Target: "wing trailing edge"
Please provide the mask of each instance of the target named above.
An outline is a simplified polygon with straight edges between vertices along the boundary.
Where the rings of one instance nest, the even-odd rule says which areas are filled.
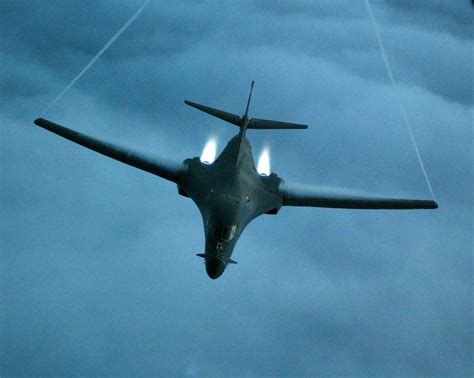
[[[279,192],[282,198],[283,206],[297,206],[350,209],[398,210],[421,209],[434,209],[438,208],[438,204],[432,200],[406,199],[379,197],[361,193],[352,193],[347,191],[335,189],[306,186],[283,183],[279,187]]]
[[[106,142],[100,140],[78,132],[42,118],[38,118],[33,122],[37,125],[45,129],[71,141],[94,151],[124,163],[156,175],[173,182],[177,182],[182,171],[184,169],[182,164],[176,162],[158,158],[130,150],[126,148]]]

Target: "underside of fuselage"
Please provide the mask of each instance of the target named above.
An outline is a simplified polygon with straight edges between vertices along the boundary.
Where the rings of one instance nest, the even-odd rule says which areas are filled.
[[[230,261],[236,243],[241,233],[248,223],[256,217],[273,209],[279,209],[281,201],[277,195],[271,196],[271,189],[276,190],[279,180],[276,175],[265,177],[260,176],[255,167],[249,141],[244,135],[239,134],[230,140],[226,147],[212,164],[202,163],[199,158],[195,158],[186,160],[187,171],[178,185],[180,193],[190,197],[197,205],[202,215],[206,239],[204,255],[207,275],[213,279],[220,277]]]

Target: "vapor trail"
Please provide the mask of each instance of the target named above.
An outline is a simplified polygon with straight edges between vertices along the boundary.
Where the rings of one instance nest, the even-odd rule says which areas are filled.
[[[432,187],[422,160],[422,158],[416,142],[412,128],[408,119],[407,114],[398,89],[393,73],[386,54],[384,46],[382,42],[376,22],[372,10],[369,0],[364,0],[368,12],[372,22],[381,55],[383,59],[386,69],[392,85],[396,93],[399,100],[401,114],[409,133],[412,142],[423,174],[430,192],[433,198],[435,197]]]
[[[75,77],[65,88],[46,108],[41,114],[42,117],[51,107],[57,103],[72,86],[76,83],[101,56],[115,41],[135,20],[141,13],[148,4],[150,0],[145,0],[144,2],[133,15],[115,34],[81,71]]]

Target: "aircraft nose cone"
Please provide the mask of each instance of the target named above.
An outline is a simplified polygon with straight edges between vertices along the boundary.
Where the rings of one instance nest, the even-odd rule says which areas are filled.
[[[225,265],[222,261],[222,260],[215,258],[216,259],[211,259],[206,261],[206,271],[208,275],[211,279],[216,279],[221,276],[225,269]]]

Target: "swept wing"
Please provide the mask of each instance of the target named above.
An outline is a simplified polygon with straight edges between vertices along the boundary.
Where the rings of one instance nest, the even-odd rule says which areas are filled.
[[[38,118],[33,122],[37,125],[60,136],[65,138],[94,151],[124,163],[151,173],[176,183],[181,173],[184,166],[180,163],[158,158],[130,150],[126,148],[106,142],[100,140],[67,128],[58,124],[49,121],[42,118]]]
[[[325,188],[292,184],[284,182],[279,185],[279,192],[283,201],[283,206],[302,206],[332,208],[361,209],[435,209],[439,207],[436,202],[432,200],[388,198],[373,196],[369,194],[350,192],[339,189]]]

